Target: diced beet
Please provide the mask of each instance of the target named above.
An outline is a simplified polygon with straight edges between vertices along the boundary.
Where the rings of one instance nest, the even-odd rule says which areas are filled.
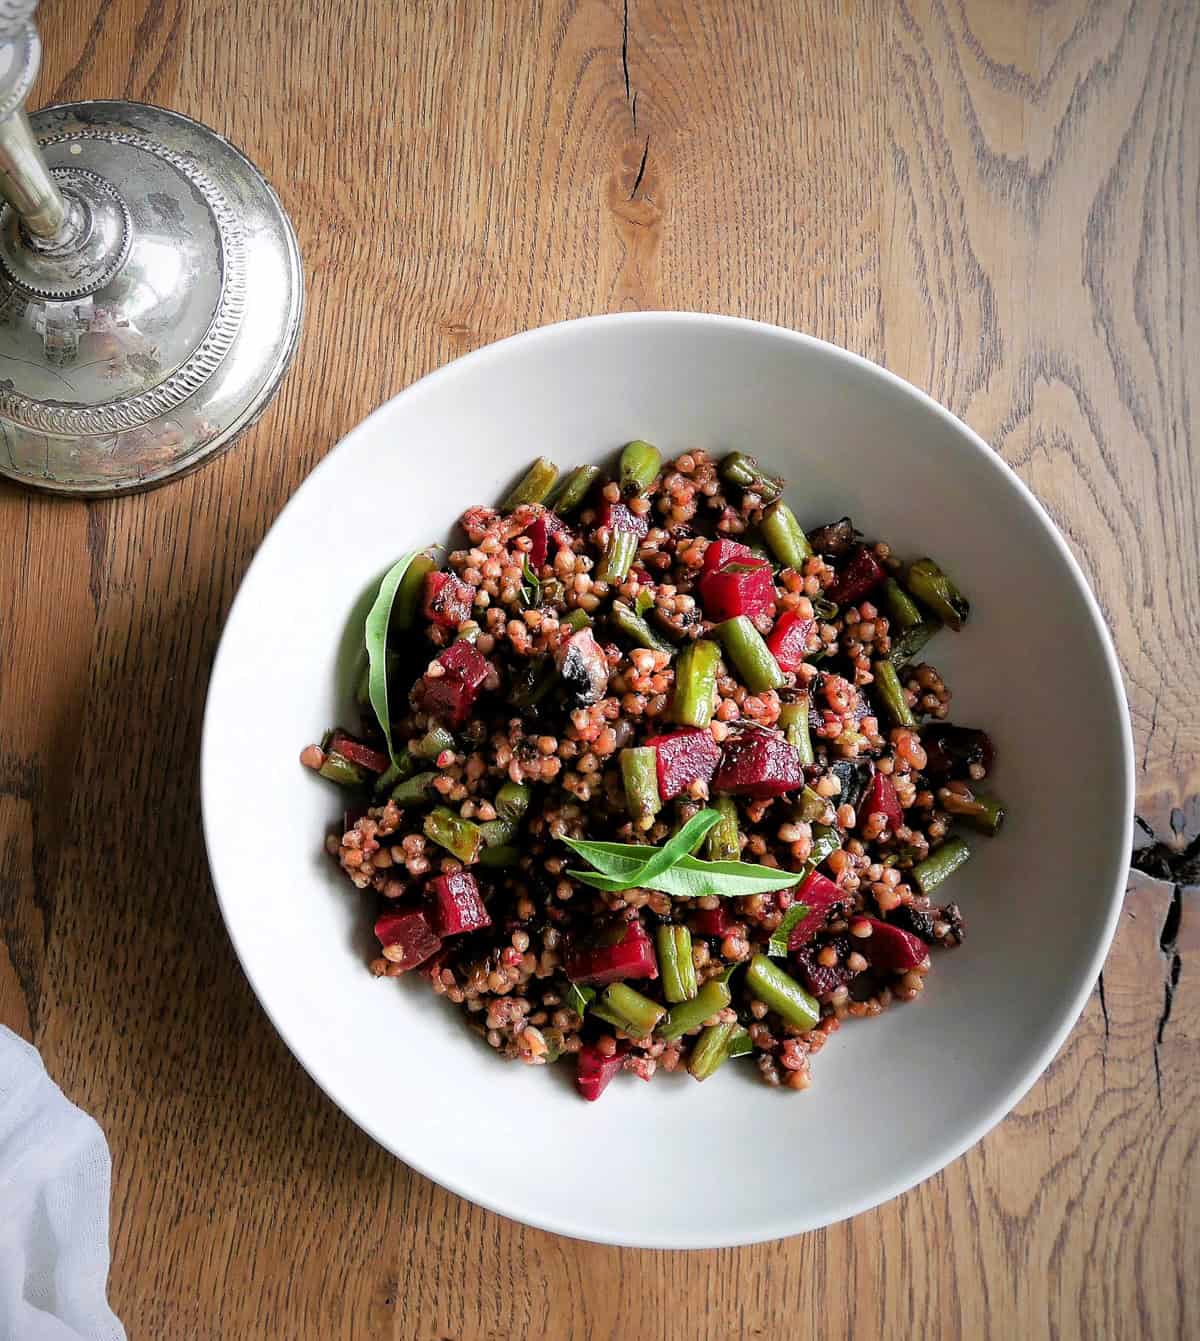
[[[798,751],[776,732],[757,729],[745,729],[727,739],[721,764],[713,780],[713,790],[720,793],[767,797],[775,796],[803,787],[805,780],[802,762]]]
[[[853,552],[848,562],[824,593],[828,599],[840,605],[857,602],[885,578],[886,573],[872,551],[860,544]]]
[[[593,1101],[598,1099],[614,1076],[622,1069],[624,1061],[624,1049],[619,1047],[616,1053],[611,1057],[603,1055],[594,1044],[584,1042],[577,1054],[576,1084],[580,1093],[586,1100]]]
[[[483,902],[474,876],[464,870],[433,878],[428,884],[428,892],[433,902],[434,924],[438,934],[443,937],[474,931],[491,925],[491,918]]]
[[[346,734],[340,730],[336,730],[330,740],[328,749],[376,774],[386,772],[390,762],[387,755]]]
[[[610,502],[605,500],[597,511],[597,526],[614,530],[632,532],[640,538],[645,538],[649,528],[648,516],[635,514],[624,502]]]
[[[816,628],[816,620],[812,618],[803,618],[794,611],[785,611],[776,622],[767,641],[767,645],[782,670],[789,672],[797,672],[803,662],[813,640],[812,636]]]
[[[459,639],[440,652],[435,662],[442,667],[442,675],[424,674],[414,688],[412,698],[416,707],[453,727],[461,726],[466,720],[489,671],[488,663],[469,640]]]
[[[773,612],[775,599],[775,586],[770,562],[752,556],[738,557],[725,563],[721,568],[703,574],[697,584],[705,617],[717,623],[742,615],[752,618]]]
[[[921,730],[921,743],[927,754],[927,764],[924,770],[929,776],[940,781],[955,778],[967,781],[971,765],[980,765],[989,773],[994,763],[994,747],[990,736],[982,730],[958,726],[947,722],[934,722]]]
[[[702,564],[702,573],[707,574],[718,570],[730,561],[750,559],[753,555],[749,547],[739,542],[726,539],[717,539],[709,544],[704,552]]]
[[[404,969],[410,969],[423,962],[440,949],[442,942],[433,930],[425,912],[419,909],[383,913],[375,922],[375,933],[381,944],[385,958]]]
[[[845,892],[835,883],[819,872],[813,870],[793,893],[793,902],[808,905],[809,913],[790,930],[788,942],[789,953],[794,954],[818,933],[825,924],[831,909],[841,904],[846,898]]]
[[[894,832],[902,823],[902,811],[894,785],[889,777],[876,771],[869,784],[862,803],[858,808],[859,814],[864,817],[876,813],[886,815],[888,829]]]
[[[426,576],[423,589],[423,610],[426,618],[448,628],[455,628],[470,617],[476,590],[451,573],[435,571]]]
[[[570,533],[558,516],[549,510],[539,514],[525,531],[532,541],[529,553],[529,561],[534,570],[538,570],[546,563],[549,553],[549,547],[552,537],[558,548],[570,543]]]
[[[801,946],[793,955],[793,961],[800,970],[806,987],[815,996],[820,997],[826,995],[856,976],[856,972],[848,967],[845,961],[849,953],[856,947],[848,936],[837,936],[830,939]],[[838,962],[830,967],[819,963],[819,955],[829,947],[838,955]]]
[[[670,800],[686,792],[692,783],[699,780],[707,784],[711,779],[721,757],[721,750],[708,730],[701,728],[689,728],[646,739],[645,745],[655,747],[659,791],[663,800]]]
[[[570,946],[565,961],[565,971],[568,978],[579,985],[599,986],[627,979],[658,978],[658,968],[652,942],[639,920],[621,925],[611,933],[612,943],[600,941]]]
[[[711,909],[695,909],[692,915],[692,927],[697,934],[722,938],[727,935],[734,924],[734,920],[730,915],[726,904],[722,902],[718,907]]]
[[[916,935],[878,919],[868,918],[872,928],[872,935],[860,941],[858,947],[874,969],[898,973],[906,972],[920,964],[926,958],[927,952],[925,945]]]
[[[603,697],[608,686],[609,666],[603,651],[597,643],[591,630],[585,628],[573,634],[556,650],[555,659],[558,673],[568,691],[573,706],[582,707],[596,703]]]

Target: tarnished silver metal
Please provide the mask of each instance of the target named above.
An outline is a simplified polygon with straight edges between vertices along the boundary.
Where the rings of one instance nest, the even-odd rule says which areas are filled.
[[[97,495],[148,487],[194,467],[229,443],[267,405],[294,353],[302,316],[303,282],[295,234],[275,194],[254,167],[223,138],[180,114],[128,102],[92,102],[45,108],[31,116],[32,168],[1,157],[0,191],[8,201],[0,210],[0,476],[63,493]],[[32,81],[11,79],[17,59],[4,60],[6,40],[0,31],[0,112],[9,107],[0,135],[24,117],[10,90]],[[28,22],[18,35],[22,63],[29,48]]]

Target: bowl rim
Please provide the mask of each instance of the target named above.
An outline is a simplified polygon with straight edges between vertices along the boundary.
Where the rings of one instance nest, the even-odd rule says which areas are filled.
[[[1121,711],[1118,732],[1121,746],[1124,849],[1131,849],[1136,782],[1131,722],[1123,675],[1108,626],[1086,576],[1046,508],[1002,456],[973,429],[927,393],[876,362],[823,339],[771,323],[727,315],[689,311],[655,310],[577,317],[521,331],[468,352],[427,373],[379,405],[338,440],[293,491],[265,533],[231,603],[212,664],[205,705],[199,762],[202,823],[209,873],[224,925],[240,966],[266,1016],[297,1062],[330,1100],[373,1140],[420,1174],[464,1199],[509,1219],[570,1238],[622,1247],[677,1250],[727,1248],[772,1241],[834,1225],[884,1204],[947,1168],[1007,1117],[1051,1064],[1083,1011],[1112,945],[1126,888],[1124,868],[1115,873],[1102,933],[1087,969],[1053,1033],[1015,1083],[989,1105],[988,1112],[965,1133],[915,1168],[842,1205],[835,1216],[807,1216],[798,1208],[781,1234],[776,1223],[762,1233],[678,1233],[671,1243],[633,1233],[609,1233],[563,1217],[516,1211],[474,1190],[443,1170],[434,1171],[382,1132],[378,1125],[340,1099],[307,1060],[260,989],[230,917],[231,897],[221,887],[213,859],[215,845],[207,796],[212,738],[210,710],[224,670],[229,631],[251,577],[293,503],[320,478],[335,454],[369,432],[369,426],[398,400],[425,392],[474,368],[505,358],[513,350],[552,341],[575,329],[617,326],[694,325],[748,331],[793,343],[799,349],[814,350],[882,380],[955,429],[967,447],[982,455],[1013,486],[1047,532],[1089,615],[1103,651],[1104,666]]]

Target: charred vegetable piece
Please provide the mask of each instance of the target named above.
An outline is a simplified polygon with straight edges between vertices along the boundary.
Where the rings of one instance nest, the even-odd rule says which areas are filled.
[[[940,623],[931,620],[921,622],[899,632],[892,640],[889,658],[896,667],[901,668],[909,664],[940,629]]]
[[[751,618],[769,614],[774,610],[775,588],[771,565],[767,561],[752,557],[732,559],[719,568],[702,575],[697,586],[705,617],[717,623],[743,615]]]
[[[613,982],[590,1006],[591,1013],[635,1038],[642,1038],[650,1034],[667,1012],[665,1007],[640,993],[621,982]]]
[[[813,551],[832,558],[839,558],[847,554],[855,542],[856,532],[850,517],[844,517],[838,521],[818,528],[807,535]]]
[[[384,774],[391,766],[387,754],[376,750],[339,729],[334,731],[327,747],[328,750],[375,774]]]
[[[656,751],[649,746],[623,749],[620,753],[620,764],[624,786],[627,807],[631,816],[644,828],[650,827],[649,823],[662,807],[657,780]]]
[[[582,504],[591,488],[601,474],[598,467],[586,465],[573,469],[565,476],[553,501],[554,510],[561,516],[565,516],[576,510]]]
[[[685,648],[677,661],[675,686],[670,709],[671,720],[683,725],[707,727],[711,720],[720,652],[716,643],[705,639],[697,639]]]
[[[427,574],[423,587],[423,611],[427,619],[446,628],[455,628],[470,617],[476,590],[451,573],[435,571]]]
[[[599,1098],[615,1075],[622,1069],[624,1061],[623,1049],[619,1048],[613,1056],[605,1056],[594,1044],[584,1043],[577,1054],[576,1067],[576,1087],[584,1099],[594,1101]]]
[[[730,1044],[738,1026],[736,1021],[720,1023],[705,1029],[691,1051],[687,1065],[688,1072],[698,1081],[707,1080],[728,1058]]]
[[[867,918],[873,930],[871,936],[860,941],[855,947],[866,957],[873,969],[896,973],[904,973],[920,965],[926,958],[928,952],[925,945],[916,935],[878,919]]]
[[[657,1028],[656,1036],[667,1041],[673,1041],[703,1025],[706,1020],[717,1014],[731,1003],[731,994],[728,984],[719,977],[708,980],[699,990],[695,998],[672,1007],[666,1018]]]
[[[762,533],[771,552],[781,565],[798,570],[812,553],[807,537],[792,511],[783,500],[779,499],[768,507],[764,513],[761,525]]]
[[[510,513],[520,505],[543,503],[553,488],[558,476],[558,467],[546,457],[539,457],[532,464],[518,483],[503,500],[499,509],[501,513]]]
[[[852,947],[850,938],[846,936],[837,936],[821,941],[803,945],[791,956],[809,992],[818,997],[827,995],[856,976],[857,971],[850,968],[846,961]],[[822,956],[831,953],[837,958],[832,965],[821,963]]]
[[[571,635],[555,652],[555,660],[559,676],[568,690],[573,704],[581,707],[596,703],[603,697],[608,685],[608,665],[603,652],[590,629],[584,629]]]
[[[922,558],[911,565],[905,577],[905,584],[910,592],[943,622],[958,631],[969,617],[970,604],[951,580],[931,558]]]
[[[743,681],[753,693],[762,693],[782,686],[786,683],[783,672],[750,619],[744,616],[738,616],[722,623],[714,630]]]
[[[794,611],[785,611],[778,619],[767,640],[767,646],[781,669],[787,672],[797,672],[809,653],[817,650],[816,623],[815,618],[803,618]]]
[[[961,838],[951,837],[923,861],[914,866],[912,874],[922,894],[928,896],[968,860],[971,854],[968,844]]]
[[[706,840],[706,854],[709,861],[737,861],[740,857],[740,841],[737,806],[732,796],[719,796],[711,804],[720,813],[721,819],[708,834]],[[721,908],[713,913],[723,913]],[[705,934],[725,934],[709,932]]]
[[[668,1003],[678,1003],[695,998],[698,988],[696,972],[692,956],[692,941],[690,932],[686,926],[664,924],[657,929],[656,936],[657,956],[663,983],[663,994]]]
[[[924,771],[933,779],[942,782],[954,779],[969,780],[971,766],[981,767],[989,773],[994,763],[995,751],[991,740],[985,731],[955,725],[947,722],[937,722],[925,726],[921,732],[921,743],[927,754],[927,763]]]
[[[825,592],[827,598],[839,605],[853,604],[859,601],[885,578],[885,571],[872,551],[865,546],[860,545],[853,551],[848,562]]]
[[[443,937],[475,931],[490,925],[492,920],[484,904],[475,878],[469,872],[459,871],[435,877],[428,883],[427,892],[433,903],[434,924],[439,936]]]
[[[431,666],[414,686],[412,697],[413,705],[453,728],[464,725],[489,672],[489,664],[470,641],[458,640],[439,653],[433,664],[441,669],[435,674]]]
[[[657,780],[658,793],[665,802],[688,792],[693,783],[700,782],[707,786],[721,758],[721,750],[708,730],[701,728],[688,728],[648,738],[645,746],[653,748],[656,754]]]
[[[719,469],[721,478],[759,496],[764,503],[771,503],[781,495],[783,486],[782,480],[763,471],[754,457],[742,452],[733,452],[722,458]]]
[[[645,493],[652,485],[661,467],[662,459],[660,452],[650,443],[640,440],[634,440],[625,445],[621,453],[619,464],[619,478],[622,494],[629,496]]]
[[[555,685],[557,678],[554,659],[548,656],[528,658],[516,668],[509,689],[508,700],[515,708],[534,711]]]
[[[564,963],[566,976],[579,985],[599,986],[626,979],[657,979],[658,969],[652,944],[640,921],[623,924],[610,933],[611,941],[577,945],[571,942]]]
[[[799,753],[784,737],[774,732],[755,729],[745,729],[726,740],[722,762],[713,780],[713,790],[730,794],[769,797],[800,789],[804,784],[804,773]]]
[[[795,892],[794,897],[797,902],[805,904],[810,910],[805,917],[790,930],[787,949],[793,954],[821,930],[828,918],[831,909],[840,906],[847,897],[844,891],[830,879],[815,870],[811,871]]]
[[[893,722],[899,727],[916,728],[917,720],[908,702],[904,688],[894,663],[890,660],[878,660],[873,665],[876,694]]]
[[[869,785],[862,805],[858,807],[861,820],[872,814],[881,814],[886,818],[888,830],[894,832],[903,822],[902,812],[894,785],[889,777],[876,771]]]
[[[448,851],[467,866],[476,860],[483,845],[483,836],[478,825],[462,818],[455,812],[444,806],[438,806],[425,818],[423,829],[425,836]]]
[[[751,960],[746,973],[745,983],[747,991],[777,1013],[786,1022],[805,1032],[815,1026],[820,1018],[820,1006],[798,983],[764,955],[756,954]]]
[[[424,911],[419,909],[390,911],[380,916],[375,923],[375,933],[381,943],[383,958],[405,970],[411,969],[429,958],[441,948],[442,941],[433,930]]]

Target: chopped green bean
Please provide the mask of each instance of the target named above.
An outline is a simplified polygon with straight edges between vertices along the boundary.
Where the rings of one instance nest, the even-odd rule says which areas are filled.
[[[673,1041],[698,1028],[730,1004],[731,996],[729,986],[719,978],[711,978],[699,990],[697,996],[691,1000],[672,1007],[666,1018],[656,1029],[657,1036],[667,1041]]]
[[[501,844],[494,846],[486,846],[480,851],[478,859],[481,866],[492,868],[505,868],[514,866],[518,863],[520,856],[519,848],[510,844]]]
[[[729,1057],[729,1045],[738,1026],[736,1021],[707,1027],[693,1048],[687,1064],[688,1071],[695,1079],[702,1081],[710,1077]]]
[[[907,700],[905,692],[894,663],[889,660],[875,661],[873,668],[877,693],[884,707],[898,727],[916,728],[917,721]]]
[[[916,603],[894,578],[889,576],[884,583],[884,598],[890,617],[892,627],[898,630],[908,630],[922,622],[922,614]]]
[[[681,725],[706,726],[711,722],[720,650],[716,643],[705,639],[697,639],[686,647],[677,660],[675,688],[670,708],[671,720]]]
[[[532,794],[530,787],[509,781],[503,784],[497,793],[493,804],[499,818],[515,824],[523,817],[529,806]]]
[[[553,509],[561,516],[565,516],[579,507],[583,502],[592,486],[601,474],[600,469],[592,465],[583,465],[575,468],[568,472],[552,502]]]
[[[428,797],[433,781],[437,775],[430,771],[417,774],[404,779],[392,789],[391,798],[400,807],[422,804]]]
[[[802,986],[764,955],[757,954],[751,959],[746,975],[746,988],[752,996],[763,1002],[786,1022],[803,1031],[808,1031],[816,1025],[820,1017],[820,1005]]]
[[[978,832],[990,837],[995,836],[1004,822],[1006,811],[1002,803],[994,797],[975,790],[971,802],[954,801],[954,818],[964,823]]]
[[[415,767],[415,761],[408,749],[403,749],[398,754],[387,770],[376,779],[373,785],[373,789],[376,795],[380,797],[389,792],[401,780],[411,775]]]
[[[619,465],[619,476],[622,493],[628,496],[645,493],[652,485],[662,463],[661,453],[651,444],[641,440],[633,440],[622,449]]]
[[[779,724],[784,730],[786,739],[799,753],[801,764],[806,766],[813,764],[815,756],[810,734],[809,713],[809,698],[805,696],[799,700],[783,704],[780,709]]]
[[[663,983],[663,995],[669,1003],[679,1003],[696,997],[698,989],[695,967],[692,956],[692,942],[690,932],[686,926],[664,924],[659,927],[656,933],[657,956]]]
[[[624,785],[627,807],[635,821],[650,821],[661,808],[662,802],[659,794],[657,776],[657,751],[651,746],[623,749],[620,753],[620,763]]]
[[[922,894],[928,896],[968,860],[971,854],[969,846],[963,839],[956,836],[948,839],[927,858],[913,867],[912,874]]]
[[[708,834],[706,840],[707,859],[715,862],[726,861],[738,861],[740,856],[740,840],[736,800],[730,795],[720,795],[709,804],[721,814],[721,819]]]
[[[595,580],[610,583],[623,583],[626,578],[638,551],[640,540],[636,532],[629,530],[610,528],[607,540],[603,549],[600,562],[595,572]]]
[[[634,601],[634,611],[638,616],[643,616],[655,606],[655,599],[652,590],[646,586],[640,586]]]
[[[749,618],[743,615],[725,621],[716,627],[715,632],[747,687],[755,694],[781,687],[786,683],[784,675],[762,637]]]
[[[489,848],[503,846],[509,844],[515,835],[516,826],[514,822],[500,818],[480,823],[478,825],[485,847]]]
[[[728,1058],[733,1059],[752,1054],[755,1049],[749,1033],[745,1028],[737,1027],[731,1037],[727,1049]]]
[[[452,734],[444,727],[435,725],[428,730],[425,735],[411,746],[412,753],[423,759],[434,760],[445,750],[453,750],[455,742]]]
[[[766,503],[774,502],[782,493],[782,480],[762,471],[754,457],[742,452],[733,452],[724,457],[720,464],[719,473],[723,479],[757,495]]]
[[[960,629],[969,616],[970,604],[957,587],[932,559],[925,557],[913,563],[906,574],[905,584],[910,592],[944,622],[956,631]]]
[[[796,811],[796,817],[799,821],[811,823],[818,821],[824,821],[830,812],[831,803],[817,793],[813,788],[806,785],[801,793]]]
[[[805,560],[813,554],[805,533],[794,514],[782,499],[778,499],[767,508],[763,515],[762,532],[773,555],[779,563],[798,571],[802,568]]]
[[[532,464],[521,479],[500,504],[499,510],[503,513],[509,513],[522,504],[535,504],[544,502],[556,482],[558,475],[558,467],[546,457],[538,457]]]
[[[624,983],[617,982],[609,985],[590,1006],[590,1013],[622,1030],[634,1038],[642,1038],[652,1033],[667,1012],[665,1007],[638,992]]]
[[[471,864],[476,860],[483,843],[483,837],[478,825],[461,817],[446,807],[438,806],[426,816],[423,828],[425,836],[447,850],[465,864]]]
[[[939,622],[928,619],[902,631],[892,640],[889,658],[895,666],[902,667],[910,663],[942,626]]]
[[[610,618],[614,626],[638,646],[654,651],[673,654],[675,648],[652,629],[645,619],[622,602],[618,600],[613,603],[610,613]]]
[[[325,755],[324,761],[318,771],[321,776],[342,786],[353,787],[364,786],[368,780],[368,772],[359,765],[334,752]]]

